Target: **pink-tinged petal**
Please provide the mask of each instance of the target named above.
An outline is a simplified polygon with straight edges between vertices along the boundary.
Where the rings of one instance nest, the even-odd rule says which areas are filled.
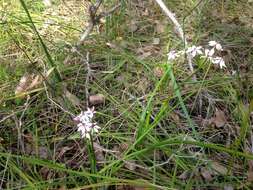
[[[177,51],[173,50],[171,51],[166,55],[168,56],[168,60],[175,60],[179,55],[175,52]]]

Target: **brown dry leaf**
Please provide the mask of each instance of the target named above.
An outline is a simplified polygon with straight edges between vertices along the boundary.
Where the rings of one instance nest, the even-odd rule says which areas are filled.
[[[25,144],[25,150],[26,154],[31,155],[36,155],[41,158],[45,159],[49,159],[50,157],[50,153],[47,147],[43,146],[35,147],[35,145],[33,144],[27,144],[29,143]]]
[[[89,103],[94,106],[95,105],[104,104],[105,102],[105,96],[102,94],[98,94],[94,95],[91,95],[89,98]]]
[[[57,152],[56,160],[61,159],[59,158],[63,157],[64,154],[68,151],[72,149],[72,147],[64,146],[65,147],[61,147],[60,149],[61,150]]]
[[[120,151],[122,152],[126,151],[129,147],[129,144],[127,143],[121,143],[119,146]]]
[[[136,170],[136,166],[135,161],[131,160],[132,161],[124,161],[124,166],[131,171],[135,171]]]
[[[131,20],[131,21],[128,27],[129,32],[133,32],[132,33],[137,31],[138,29],[137,21],[135,20]]]
[[[226,167],[223,166],[219,163],[215,161],[211,162],[211,165],[210,165],[212,169],[216,171],[217,172],[222,175],[226,175],[228,171]]]
[[[143,60],[147,58],[152,55],[152,52],[148,51],[146,52],[144,52],[140,55],[137,57],[141,60]]]
[[[213,177],[212,179],[212,172],[206,168],[201,168],[200,172],[201,172],[202,177],[207,181],[209,182],[212,181]]]
[[[253,182],[253,172],[251,171],[250,170],[247,174],[247,178],[248,182]]]
[[[50,155],[49,151],[47,147],[40,146],[38,150],[39,157],[45,159],[49,159]]]
[[[167,20],[163,20],[163,21],[156,20],[155,22],[156,24],[155,29],[158,34],[164,33],[165,32],[168,21]]]
[[[215,115],[216,116],[210,119],[211,123],[214,123],[216,127],[220,128],[221,127],[222,127],[226,124],[227,120],[224,112],[220,110],[216,109]]]
[[[24,97],[24,95],[28,90],[32,90],[33,89],[39,85],[43,82],[43,77],[39,75],[35,75],[34,73],[25,73],[21,78],[18,85],[17,86],[15,90],[15,95],[17,96]],[[54,68],[54,67],[50,69],[45,73],[44,72],[44,77],[47,78],[48,78],[51,73],[53,72]]]
[[[224,190],[234,190],[233,186],[228,184],[229,185],[226,185],[224,186]]]
[[[150,83],[149,82],[147,78],[143,77],[144,78],[141,78],[136,87],[136,89],[144,94],[145,94],[145,93],[147,90]]]
[[[45,167],[42,167],[39,171],[41,177],[45,180],[49,179],[50,173],[50,172],[49,168]]]
[[[96,159],[98,162],[102,162],[105,161],[105,157],[103,151],[103,147],[98,143],[97,142],[93,142],[93,145]]]
[[[26,74],[23,75],[20,80],[18,85],[17,86],[15,90],[15,95],[21,95],[29,90],[30,90],[40,84],[42,81],[41,77],[39,75],[31,74],[26,73]]]
[[[164,69],[162,67],[156,66],[158,67],[155,67],[153,71],[155,76],[159,78],[161,78],[164,74]]]
[[[184,180],[188,179],[190,177],[191,173],[191,172],[187,170],[185,171],[177,177],[180,178],[178,179]]]
[[[179,115],[175,112],[172,112],[170,115],[173,121],[175,121],[178,125],[180,123],[180,119]]]
[[[64,91],[64,96],[75,106],[80,106],[81,104],[81,102],[78,97],[71,93],[65,88]]]
[[[129,144],[125,143],[121,143],[121,144],[114,146],[113,151],[115,151],[117,156],[120,158],[121,158],[121,155],[129,148]],[[136,165],[134,160],[129,160],[131,161],[127,160],[127,162],[125,159],[124,164],[124,166],[128,169],[132,171],[136,170]]]
[[[142,60],[147,58],[151,56],[152,55],[158,55],[160,51],[160,47],[153,45],[148,45],[141,47],[136,50],[136,52],[138,56],[139,59]]]

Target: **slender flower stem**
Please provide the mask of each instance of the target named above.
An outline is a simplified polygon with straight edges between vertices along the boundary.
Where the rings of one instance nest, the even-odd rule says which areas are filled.
[[[91,171],[92,174],[96,174],[97,172],[96,163],[96,159],[95,152],[93,144],[93,138],[91,132],[90,135],[90,140],[87,139],[86,141],[88,144],[88,155],[90,163]],[[94,183],[98,182],[96,181],[98,180],[94,177],[92,178]]]

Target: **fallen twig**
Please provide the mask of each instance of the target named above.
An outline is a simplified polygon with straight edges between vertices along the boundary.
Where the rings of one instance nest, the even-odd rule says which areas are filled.
[[[88,51],[86,55],[86,59],[85,61],[87,69],[87,73],[85,83],[85,89],[86,103],[86,107],[89,108],[89,87],[88,89],[89,84],[89,80],[91,76],[91,70],[89,62],[89,53]]]
[[[119,4],[115,6],[106,12],[103,12],[97,15],[97,12],[99,8],[102,3],[102,0],[97,0],[95,4],[90,6],[89,11],[90,20],[88,25],[86,29],[82,35],[81,36],[80,40],[77,45],[80,46],[86,39],[93,30],[94,27],[99,23],[101,18],[108,16],[111,14],[121,6],[121,4]]]

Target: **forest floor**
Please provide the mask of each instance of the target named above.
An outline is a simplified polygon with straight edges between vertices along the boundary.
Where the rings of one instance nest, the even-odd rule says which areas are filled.
[[[180,0],[174,1],[165,0],[166,5],[175,15],[184,30],[185,36],[190,46],[194,45],[208,48],[208,41],[217,41],[224,49],[217,54],[224,59],[226,66],[222,68],[198,57],[193,59],[194,73],[189,70],[187,60],[183,58],[168,62],[168,51],[184,49],[184,45],[178,37],[173,25],[155,2],[151,0],[122,0],[120,7],[96,24],[93,30],[83,43],[76,48],[82,34],[89,22],[90,1],[66,0],[55,0],[51,5],[39,0],[0,0],[0,171],[0,189],[128,189],[132,190],[149,189],[253,189],[253,183],[253,10],[252,0],[232,1],[227,0],[213,1]],[[97,133],[92,134],[92,140],[82,138],[74,118],[89,107],[95,109],[95,120],[100,129]],[[115,6],[118,2],[107,0],[99,7],[98,14]]]

